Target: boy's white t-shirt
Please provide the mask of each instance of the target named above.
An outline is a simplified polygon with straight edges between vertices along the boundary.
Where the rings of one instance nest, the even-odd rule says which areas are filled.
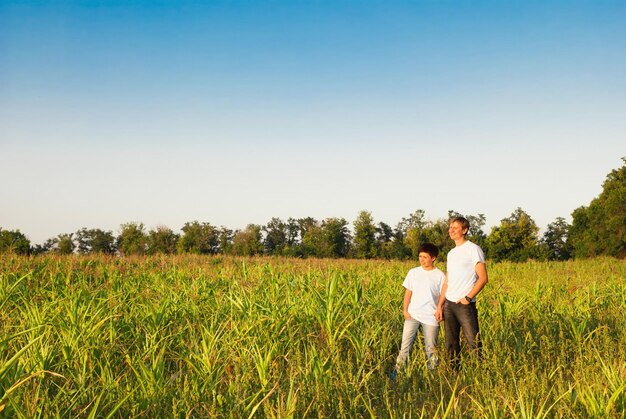
[[[408,307],[408,311],[412,318],[422,323],[433,325],[439,325],[434,314],[436,310],[438,301],[443,283],[445,279],[445,274],[437,268],[427,271],[420,267],[412,268],[408,273],[403,283],[403,287],[412,291],[411,299]]]
[[[448,284],[446,294],[446,299],[455,302],[464,298],[472,289],[478,277],[475,271],[476,264],[480,262],[485,263],[484,253],[480,247],[471,241],[467,241],[460,245],[450,250],[447,256],[447,266]]]

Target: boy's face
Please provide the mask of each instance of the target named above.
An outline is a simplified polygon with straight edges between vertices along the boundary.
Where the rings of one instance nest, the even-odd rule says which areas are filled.
[[[425,252],[420,252],[418,256],[421,267],[428,270],[433,268],[434,260],[435,262],[436,258]]]

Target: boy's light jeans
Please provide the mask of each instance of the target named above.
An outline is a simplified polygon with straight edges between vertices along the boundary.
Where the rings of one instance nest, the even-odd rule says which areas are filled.
[[[396,362],[396,367],[398,370],[404,368],[406,365],[418,332],[421,325],[423,331],[425,351],[427,356],[429,369],[433,369],[438,365],[439,361],[437,354],[437,342],[439,331],[439,325],[435,326],[419,322],[420,321],[410,318],[405,320],[403,331],[401,347]]]

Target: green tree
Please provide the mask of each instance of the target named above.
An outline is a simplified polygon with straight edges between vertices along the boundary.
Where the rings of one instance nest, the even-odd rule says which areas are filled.
[[[320,226],[312,225],[308,227],[303,239],[303,244],[306,250],[306,255],[314,256],[324,258],[338,258],[347,256],[350,246],[350,234],[348,228],[348,223],[344,218],[328,218],[322,222]]]
[[[220,253],[227,254],[231,253],[232,249],[234,234],[233,230],[227,228],[223,226],[219,230],[219,249]]]
[[[243,256],[252,256],[262,254],[264,250],[263,242],[262,241],[261,226],[254,224],[249,224],[245,230],[236,232],[233,239],[232,254]]]
[[[29,254],[30,250],[30,240],[22,233],[18,230],[4,230],[0,227],[0,254],[8,253],[19,254]]]
[[[598,244],[601,239],[598,235],[598,231],[591,226],[591,222],[589,219],[589,211],[587,207],[582,206],[573,210],[572,215],[573,221],[570,227],[567,242],[573,249],[572,253],[575,258],[588,257],[595,256],[601,253]]]
[[[351,238],[348,226],[349,224],[345,219],[341,218],[332,217],[322,221],[322,229],[326,244],[327,254],[331,257],[337,258],[346,257],[350,249],[350,242]]]
[[[396,229],[400,232],[405,236],[410,229],[423,229],[426,223],[425,216],[425,210],[418,209],[407,217],[403,217],[397,225]]]
[[[179,240],[180,236],[167,226],[157,226],[156,229],[149,231],[146,239],[147,245],[147,253],[152,255],[157,254],[172,254],[176,253],[178,240]]]
[[[406,230],[405,226],[401,220],[393,230],[391,240],[383,244],[381,251],[385,258],[403,260],[411,257],[411,250],[407,246],[405,242]]]
[[[418,260],[418,249],[422,243],[427,242],[426,232],[424,228],[416,227],[414,228],[409,228],[404,239],[404,243],[409,252],[410,256],[414,259]]]
[[[60,234],[56,237],[48,239],[43,245],[38,247],[36,253],[40,253],[51,252],[59,254],[72,254],[76,247],[73,237],[73,232],[68,234]]]
[[[31,254],[36,255],[42,254],[54,251],[57,245],[58,241],[58,237],[48,238],[43,244],[35,244],[37,245],[31,247]]]
[[[263,242],[266,254],[273,255],[278,255],[283,254],[288,241],[288,230],[287,225],[279,218],[274,217],[261,229],[266,233]]]
[[[181,228],[183,234],[178,241],[177,246],[178,253],[207,254],[216,254],[219,250],[219,232],[217,228],[208,223],[201,223],[197,221],[188,222]]]
[[[286,225],[287,237],[287,246],[290,247],[300,244],[303,236],[301,224],[298,219],[295,219],[290,217],[287,221]]]
[[[371,213],[366,211],[361,211],[357,217],[353,224],[354,226],[353,253],[355,258],[363,258],[368,259],[376,256],[377,252],[376,241],[376,227]]]
[[[603,190],[598,197],[592,200],[588,207],[578,207],[572,214],[573,219],[568,238],[568,243],[573,249],[573,256],[577,258],[601,255],[607,255],[622,258],[626,257],[626,158],[622,158],[623,164],[621,168],[611,171],[603,184]]]
[[[289,218],[287,224],[287,245],[284,251],[284,255],[295,257],[306,257],[314,254],[314,250],[309,246],[304,243],[304,238],[307,232],[311,229],[315,229],[319,227],[318,221],[311,217],[306,217],[297,219]]]
[[[391,226],[383,222],[379,222],[376,228],[376,241],[380,244],[386,243],[392,241],[394,236],[394,232]]]
[[[557,217],[555,221],[549,224],[540,241],[542,248],[546,255],[546,258],[550,260],[566,260],[571,258],[572,250],[571,246],[567,240],[570,226],[563,217]]]
[[[449,228],[448,220],[440,219],[434,222],[431,221],[427,222],[422,234],[423,240],[422,245],[425,241],[434,244],[440,251],[438,258],[441,262],[446,260],[447,252],[454,247],[454,243],[450,238],[448,232],[448,226]]]
[[[58,239],[57,245],[57,249],[59,254],[67,255],[73,253],[76,247],[76,245],[73,238],[74,234],[69,232],[69,234],[65,233],[66,234],[59,234]]]
[[[146,253],[148,248],[148,240],[143,223],[131,222],[121,225],[119,235],[116,242],[119,252],[123,255],[142,255]]]
[[[418,209],[408,217],[402,219],[398,224],[396,228],[398,235],[402,237],[404,246],[406,248],[407,254],[415,259],[418,259],[418,248],[426,239],[424,232],[427,222],[425,219],[425,211]]]
[[[316,226],[320,224],[317,220],[311,217],[306,217],[298,219],[297,218],[297,223],[299,227],[299,233],[300,239],[302,239],[306,233],[308,229],[314,226]]]
[[[92,229],[82,228],[76,232],[75,236],[76,236],[77,249],[79,253],[84,254],[93,253],[112,254],[116,253],[115,238],[112,231],[104,231],[100,229]]]
[[[377,256],[386,259],[390,259],[394,258],[393,251],[394,231],[391,226],[383,222],[379,222],[378,226],[376,228],[376,244]]]
[[[486,240],[486,245],[488,256],[496,261],[506,260],[520,262],[538,256],[538,235],[539,229],[535,222],[528,214],[518,207],[509,217],[501,220],[500,226],[493,227],[489,235]]]

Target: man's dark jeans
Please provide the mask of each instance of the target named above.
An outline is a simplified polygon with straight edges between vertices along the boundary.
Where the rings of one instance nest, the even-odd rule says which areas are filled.
[[[462,330],[467,342],[469,349],[480,357],[481,347],[482,345],[479,338],[478,313],[475,302],[466,305],[446,300],[444,306],[444,314],[445,344],[448,356],[453,367],[457,369],[459,365],[460,343],[460,331]]]

